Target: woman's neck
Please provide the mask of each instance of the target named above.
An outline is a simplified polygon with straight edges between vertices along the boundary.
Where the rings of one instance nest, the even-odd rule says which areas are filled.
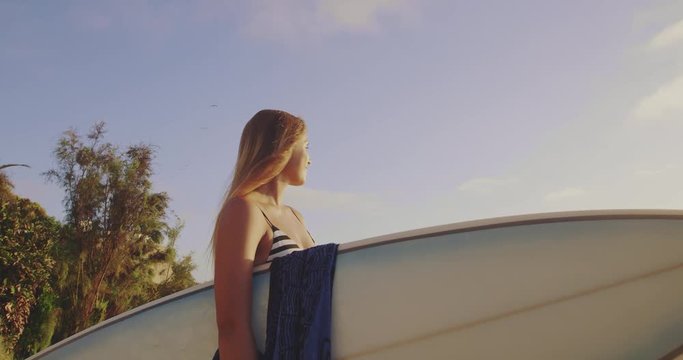
[[[269,182],[261,186],[254,190],[254,193],[258,194],[259,199],[265,203],[279,208],[282,204],[282,198],[287,184],[279,179],[279,176]]]

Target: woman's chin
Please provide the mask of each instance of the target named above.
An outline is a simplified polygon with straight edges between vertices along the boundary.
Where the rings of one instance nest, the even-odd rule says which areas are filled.
[[[300,178],[302,179],[298,179],[289,183],[289,185],[296,186],[300,186],[304,185],[306,180],[305,178]]]

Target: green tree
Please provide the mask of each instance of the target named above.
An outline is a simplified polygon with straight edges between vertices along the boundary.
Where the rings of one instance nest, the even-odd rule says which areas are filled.
[[[48,345],[56,324],[56,301],[53,285],[57,277],[58,265],[56,259],[61,226],[58,221],[47,215],[40,205],[15,195],[11,190],[13,186],[6,175],[0,169],[0,271],[2,275],[0,286],[0,332],[6,351],[13,352],[17,358],[25,358],[25,348],[31,348],[32,353]],[[8,166],[0,166],[1,169]]]
[[[155,292],[154,276],[157,263],[176,260],[169,257],[170,247],[164,244],[165,236],[171,227],[165,222],[170,197],[164,192],[153,192],[151,179],[154,152],[151,146],[142,144],[129,147],[122,153],[112,144],[103,142],[105,123],[98,123],[92,128],[84,142],[75,130],[66,131],[60,139],[54,153],[59,167],[45,173],[48,179],[57,183],[65,190],[64,204],[66,212],[65,224],[66,237],[74,259],[69,265],[68,278],[62,292],[63,314],[56,340],[63,338],[132,307],[151,300]]]
[[[0,166],[0,202],[3,202],[12,200],[17,196],[13,192],[14,187],[8,176],[2,170],[6,168],[19,166],[26,167],[31,167],[25,164],[4,164]]]
[[[191,274],[194,269],[196,269],[196,265],[192,261],[191,255],[187,255],[178,261],[174,261],[171,265],[171,275],[166,280],[159,284],[157,292],[157,297],[163,297],[193,286],[197,284],[195,280]]]

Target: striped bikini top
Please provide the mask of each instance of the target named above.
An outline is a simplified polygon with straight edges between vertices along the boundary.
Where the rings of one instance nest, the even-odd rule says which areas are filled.
[[[273,234],[273,243],[268,257],[266,261],[270,263],[273,259],[287,255],[293,252],[303,250],[302,248],[285,233],[274,225],[268,218],[263,210],[260,209],[266,220],[271,227]],[[297,219],[301,222],[301,221],[294,211],[290,208]],[[308,230],[307,231],[315,245],[315,241]]]

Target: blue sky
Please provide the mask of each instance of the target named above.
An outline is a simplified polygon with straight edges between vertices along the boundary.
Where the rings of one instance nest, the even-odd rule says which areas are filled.
[[[0,4],[0,163],[28,163],[33,167],[8,169],[19,194],[40,202],[52,216],[62,217],[62,191],[39,175],[54,165],[51,153],[61,133],[73,126],[83,134],[97,121],[108,122],[108,140],[121,146],[144,142],[157,145],[155,190],[168,192],[173,199],[171,207],[187,224],[177,244],[181,253],[194,252],[198,280],[213,278],[207,250],[213,222],[232,170],[242,125],[260,108],[280,108],[305,118],[309,128],[312,162],[306,187],[287,189],[286,200],[302,212],[318,243],[351,241],[403,230],[488,217],[561,210],[683,207],[683,162],[680,158],[683,120],[683,1],[661,0],[550,1],[332,0],[225,1],[205,0],[190,2],[176,0],[60,1],[3,0]]]

